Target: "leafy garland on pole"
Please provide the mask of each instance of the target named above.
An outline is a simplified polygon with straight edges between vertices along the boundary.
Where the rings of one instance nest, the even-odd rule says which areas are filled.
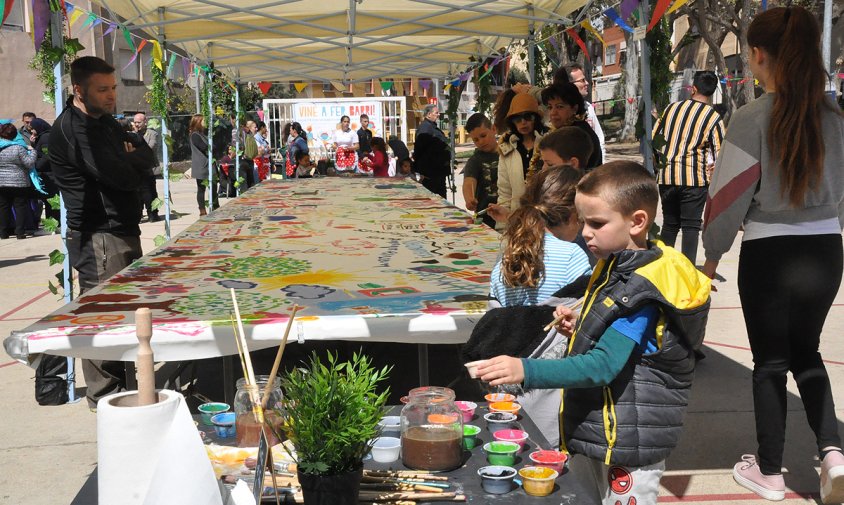
[[[48,26],[44,39],[40,47],[28,65],[32,69],[36,71],[37,79],[44,85],[43,98],[45,103],[55,104],[55,85],[54,66],[64,59],[65,67],[69,68],[70,63],[74,60],[78,52],[85,49],[76,38],[69,38],[63,35],[63,47],[52,47],[52,27]],[[66,21],[62,20],[63,26]]]

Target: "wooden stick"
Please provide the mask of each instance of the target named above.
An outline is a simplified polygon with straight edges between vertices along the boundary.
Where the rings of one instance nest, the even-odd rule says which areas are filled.
[[[379,492],[362,490],[359,494],[358,501],[373,501],[396,500],[448,500],[456,498],[458,494],[453,492],[449,493],[406,492]]]
[[[565,317],[562,315],[557,317],[551,322],[542,329],[547,332],[549,331]],[[569,308],[573,311],[580,307],[585,301],[585,297],[579,300]]]
[[[388,477],[411,478],[415,478],[427,480],[442,480],[446,481],[449,480],[449,476],[435,475],[427,471],[409,471],[405,470],[401,471],[381,470],[370,470],[364,469],[363,474],[366,475],[376,477]]]
[[[284,334],[283,339],[280,345],[271,370],[269,378],[264,390],[262,402],[262,409],[266,409],[268,400],[270,396],[281,361],[282,357],[295,316],[299,308],[295,303]]]
[[[480,211],[475,213],[474,218],[475,216],[475,219],[484,215],[489,211],[489,208],[487,207]]]
[[[230,314],[230,318],[232,326],[233,332],[237,346],[243,374],[244,379],[247,384],[249,380],[247,375],[245,362],[244,360],[243,353],[237,333],[238,333],[235,320],[233,314]]]
[[[154,362],[153,352],[150,343],[152,332],[152,322],[150,308],[143,307],[136,309],[135,314],[136,332],[139,343],[138,353],[136,359],[136,367],[138,386],[138,406],[151,405],[157,403],[157,395],[155,389]]]
[[[258,422],[263,425],[264,419],[255,376],[248,347],[245,336],[245,332],[237,301],[235,289],[230,288],[231,295],[236,318],[239,330],[238,336],[242,350],[242,354],[246,365],[248,389],[253,407],[253,411]]]

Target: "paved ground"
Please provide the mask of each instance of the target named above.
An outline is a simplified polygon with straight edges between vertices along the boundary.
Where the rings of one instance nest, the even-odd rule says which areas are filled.
[[[668,470],[663,480],[661,503],[692,503],[711,504],[764,502],[733,482],[729,470],[742,453],[755,450],[750,375],[751,361],[735,283],[738,252],[737,247],[724,258],[720,272],[726,280],[716,283],[719,291],[714,294],[704,350],[707,357],[699,366],[682,442],[667,463]],[[0,439],[0,505],[52,505],[93,503],[80,490],[96,464],[96,419],[84,402],[57,407],[38,407],[33,398],[33,370],[14,361],[0,351],[0,396],[6,405],[0,419],[3,424],[3,435]],[[5,240],[0,243],[0,339],[61,307],[61,301],[47,291],[47,283],[59,268],[48,266],[47,254],[59,246],[58,236],[40,236],[21,241]],[[789,384],[787,448],[785,458],[786,483],[789,488],[785,504],[817,503],[818,476],[812,437],[806,425],[803,410],[792,380]],[[822,340],[822,352],[826,360],[838,404],[839,420],[844,414],[844,303],[844,294],[839,294],[829,316]],[[197,219],[194,201],[194,181],[181,181],[173,185],[174,209],[187,214],[173,221],[174,235]],[[144,251],[149,252],[154,248],[153,237],[163,233],[163,225],[158,223],[142,223]],[[610,146],[609,159],[638,158],[636,146]]]

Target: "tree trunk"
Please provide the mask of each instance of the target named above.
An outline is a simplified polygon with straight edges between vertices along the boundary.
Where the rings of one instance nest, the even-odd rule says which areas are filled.
[[[639,97],[641,93],[640,63],[639,44],[631,39],[633,34],[623,30],[627,49],[624,70],[625,83],[624,90],[625,108],[624,121],[621,133],[621,140],[625,142],[636,141],[636,125],[638,118],[638,109]],[[630,98],[634,98],[631,104]]]
[[[740,52],[739,56],[743,66],[743,78],[745,81],[737,91],[739,95],[737,106],[739,107],[755,99],[755,87],[753,74],[748,64],[750,56],[750,51],[747,42],[747,33],[751,19],[750,0],[741,0],[742,5],[738,23],[736,23],[738,32],[736,35],[738,39]]]

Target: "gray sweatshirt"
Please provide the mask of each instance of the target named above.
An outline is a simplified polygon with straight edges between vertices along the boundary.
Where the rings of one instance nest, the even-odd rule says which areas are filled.
[[[831,107],[822,111],[822,129],[825,151],[822,179],[816,188],[808,190],[802,207],[792,207],[780,184],[779,165],[768,148],[767,137],[774,95],[769,92],[735,112],[730,123],[711,182],[704,220],[703,243],[707,259],[718,260],[729,250],[741,226],[744,226],[745,240],[776,236],[839,233],[844,225],[844,117]]]

